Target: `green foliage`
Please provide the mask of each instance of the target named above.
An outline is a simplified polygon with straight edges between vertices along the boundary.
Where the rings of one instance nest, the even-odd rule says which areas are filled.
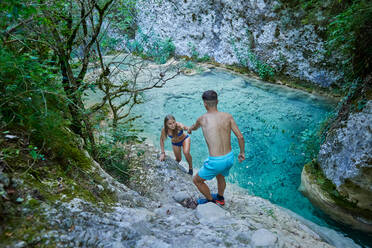
[[[159,64],[163,64],[166,63],[169,58],[174,55],[175,50],[175,46],[170,38],[169,38],[162,40],[158,39],[154,39],[148,51],[147,50],[147,54],[153,58],[154,58],[155,62]]]
[[[143,58],[149,58],[153,59],[156,63],[161,64],[166,63],[169,58],[174,55],[175,50],[175,46],[170,38],[161,39],[152,34],[145,34],[139,29],[137,32],[138,39],[131,41],[128,38],[126,45],[130,52],[140,55]]]
[[[0,50],[0,66],[2,69],[0,72],[0,115],[2,118],[1,126],[5,126],[12,125],[24,127],[32,132],[37,132],[44,136],[45,131],[60,127],[66,124],[66,122],[61,114],[65,106],[63,99],[63,90],[59,84],[55,82],[56,76],[52,73],[53,67],[49,66],[47,62],[40,61],[37,55],[27,53],[19,55],[8,49],[2,47]]]
[[[271,67],[263,62],[251,51],[250,46],[249,44],[242,44],[241,48],[238,48],[235,41],[232,41],[232,45],[236,56],[238,60],[240,65],[247,68],[253,68],[254,71],[259,75],[261,79],[266,80],[271,79],[274,77],[275,73],[274,68]]]
[[[353,1],[353,4],[345,10],[337,15],[329,25],[328,32],[328,46],[330,51],[337,49],[347,58],[342,64],[342,69],[350,80],[359,77],[364,77],[372,71],[372,48],[370,45],[372,42],[372,2],[360,0],[361,1]]]
[[[320,147],[320,136],[318,132],[318,130],[312,129],[305,129],[305,130],[301,132],[301,138],[300,149],[301,151],[305,151],[304,154],[308,155],[305,159],[306,162],[310,161],[314,158],[317,157]]]
[[[189,41],[188,46],[191,52],[191,58],[193,61],[200,62],[206,62],[210,60],[210,56],[206,55],[206,54],[201,57],[198,56],[200,55],[196,49],[195,45],[190,42]]]
[[[45,157],[42,153],[41,155],[39,150],[38,152],[38,147],[30,145],[29,146],[28,148],[31,150],[29,152],[34,161],[37,160],[45,160]]]
[[[191,61],[187,61],[184,66],[186,68],[190,69],[194,69],[195,68],[195,64]]]
[[[98,152],[98,159],[101,164],[104,168],[107,171],[114,177],[122,182],[127,183],[130,178],[130,173],[129,169],[130,162],[129,153],[124,146],[129,143],[140,143],[145,140],[137,135],[139,130],[134,129],[132,124],[128,124],[124,126],[120,125],[114,129],[110,129],[99,137],[97,148]]]
[[[113,3],[112,11],[106,15],[106,22],[110,24],[107,28],[107,31],[101,32],[99,39],[100,46],[104,53],[108,53],[117,51],[120,46],[126,39],[122,37],[127,37],[127,39],[135,39],[135,32],[137,28],[135,17],[137,12],[135,5],[136,5],[136,0],[118,0]]]
[[[345,1],[335,0],[326,1],[318,0],[293,0],[285,1],[281,0],[280,8],[276,9],[290,8],[292,12],[302,13],[301,24],[311,24],[318,28],[318,26],[327,27],[325,31],[316,30],[327,42],[328,53],[330,57],[336,51],[340,52],[345,58],[341,63],[340,68],[346,76],[345,81],[349,82],[359,77],[364,78],[372,69],[372,49],[370,45],[372,42],[372,2],[368,0],[349,0]],[[282,13],[282,18],[286,19],[286,9]],[[323,16],[327,18],[319,18]]]

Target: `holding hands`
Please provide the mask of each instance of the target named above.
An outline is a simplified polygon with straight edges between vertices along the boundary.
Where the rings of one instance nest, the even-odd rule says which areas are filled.
[[[239,162],[243,162],[241,161],[245,160],[245,154],[243,153],[239,153],[238,158]]]
[[[186,129],[189,135],[190,134],[192,133],[192,131],[190,127],[186,127],[188,128]]]

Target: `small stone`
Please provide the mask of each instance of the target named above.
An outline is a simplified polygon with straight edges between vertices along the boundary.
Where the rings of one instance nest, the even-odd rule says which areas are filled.
[[[8,187],[10,182],[9,178],[8,178],[7,174],[0,172],[0,183],[1,183],[6,187]]]
[[[13,246],[15,247],[13,248],[22,248],[27,246],[27,243],[25,241],[21,241],[19,242]]]
[[[180,203],[181,202],[187,198],[188,198],[188,196],[186,192],[182,191],[181,191],[179,192],[178,192],[173,196],[174,200]]]
[[[98,184],[97,187],[99,191],[103,191],[104,189],[104,187],[103,186]]]
[[[247,232],[242,232],[238,234],[236,238],[239,241],[246,244],[249,244],[251,240],[251,237],[249,233]]]
[[[13,140],[11,139],[17,139],[20,137],[13,135],[5,135],[5,138]]]
[[[252,243],[254,247],[270,247],[274,246],[277,240],[277,236],[271,232],[265,229],[260,229],[256,231],[255,231],[252,236]]]

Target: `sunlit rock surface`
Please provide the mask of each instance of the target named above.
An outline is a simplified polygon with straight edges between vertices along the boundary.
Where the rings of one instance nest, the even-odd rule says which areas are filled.
[[[94,206],[79,199],[66,203],[57,202],[54,206],[44,205],[45,214],[50,224],[50,229],[42,236],[47,240],[53,240],[61,247],[178,247],[182,244],[182,247],[318,247],[333,247],[317,234],[314,227],[296,218],[290,211],[286,211],[261,198],[247,195],[243,190],[233,185],[228,185],[226,193],[226,205],[223,209],[212,204],[199,206],[195,209],[182,206],[174,198],[181,200],[187,194],[189,198],[196,199],[200,196],[191,180],[191,176],[185,173],[176,162],[168,157],[164,163],[157,160],[157,153],[151,145],[142,145],[147,152],[146,159],[138,170],[142,181],[131,183],[131,189],[117,182],[101,170],[96,163],[95,170],[103,175],[109,184],[110,189],[118,194],[119,202],[109,207],[104,205]],[[329,243],[341,244],[336,247],[357,247],[351,240],[338,234],[330,238]],[[136,187],[140,187],[144,183],[147,188],[141,188],[141,195],[136,192]],[[216,191],[216,181],[210,183],[213,192]]]
[[[238,63],[238,58],[249,46],[258,59],[273,67],[279,72],[296,79],[309,81],[322,86],[328,86],[342,77],[335,66],[337,50],[330,57],[326,55],[325,44],[318,34],[324,32],[325,27],[302,24],[301,19],[306,14],[285,9],[279,1],[242,1],[193,1],[189,0],[179,1],[172,1],[142,0],[137,3],[138,12],[137,23],[142,32],[137,32],[136,39],[141,40],[142,34],[163,38],[171,38],[176,48],[176,54],[198,57],[209,56],[219,63],[228,64]],[[249,65],[252,69],[255,65],[250,61]]]

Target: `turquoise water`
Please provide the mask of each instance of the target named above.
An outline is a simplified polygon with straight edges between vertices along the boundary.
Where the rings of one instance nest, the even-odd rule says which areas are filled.
[[[193,124],[199,116],[206,112],[200,97],[205,90],[213,89],[219,94],[219,111],[228,112],[232,114],[244,136],[246,143],[246,160],[241,163],[236,160],[227,179],[230,183],[235,183],[244,188],[251,194],[267,199],[274,203],[289,209],[306,218],[320,225],[329,227],[342,232],[364,246],[368,248],[372,238],[335,223],[314,206],[298,191],[303,165],[310,159],[302,142],[307,133],[318,130],[321,124],[334,108],[336,103],[328,99],[319,97],[300,91],[277,85],[270,84],[250,78],[246,78],[219,70],[214,70],[191,76],[179,76],[168,82],[164,88],[155,88],[144,93],[145,104],[137,105],[133,111],[136,115],[141,114],[142,118],[136,121],[137,127],[145,129],[143,135],[153,141],[160,150],[159,140],[164,118],[166,114],[173,114],[179,122],[189,126]],[[199,169],[209,154],[201,130],[194,131],[191,137],[191,154],[193,158],[194,168]],[[85,104],[91,105],[102,95],[98,92],[90,95]],[[232,133],[232,144],[236,157],[239,149],[236,137]],[[171,144],[169,138],[165,143],[165,149],[171,151]]]
[[[150,139],[159,147],[160,133],[165,115],[173,114],[177,121],[189,126],[193,124],[199,116],[205,112],[201,97],[202,93],[206,90],[213,89],[218,93],[219,97],[218,109],[232,114],[244,136],[246,144],[246,160],[241,163],[236,160],[227,179],[230,183],[235,183],[244,188],[251,194],[267,199],[274,203],[289,209],[316,223],[342,232],[362,245],[368,244],[370,240],[359,233],[337,224],[317,209],[297,190],[300,184],[301,172],[304,164],[308,161],[309,157],[302,142],[307,133],[318,130],[321,124],[334,108],[336,103],[328,99],[319,97],[300,91],[277,85],[270,84],[250,78],[246,78],[218,70],[207,72],[192,76],[180,76],[170,82],[163,88],[150,90],[145,93],[146,104],[136,106],[135,113],[144,115],[136,123],[145,130],[144,135]],[[191,134],[191,154],[193,158],[194,168],[199,169],[208,155],[208,150],[200,129]],[[236,157],[239,149],[236,137],[232,133],[232,144]],[[171,151],[172,147],[169,138],[165,143],[165,149]]]
[[[229,181],[247,189],[249,193],[268,199],[274,203],[290,209],[306,218],[318,223],[325,223],[322,219],[314,215],[314,209],[307,199],[301,195],[297,189],[300,184],[300,175],[307,156],[300,142],[305,130],[316,130],[327,116],[334,106],[331,102],[300,91],[261,82],[253,79],[240,77],[221,71],[213,71],[192,76],[181,76],[167,84],[166,88],[152,90],[144,94],[147,102],[136,109],[136,113],[143,113],[143,119],[138,123],[143,126],[148,136],[160,147],[159,142],[160,132],[165,114],[173,114],[178,121],[186,125],[192,125],[199,116],[206,112],[201,99],[201,95],[205,90],[212,89],[219,94],[219,111],[228,112],[232,114],[245,138],[246,144],[246,160],[239,164],[237,160],[230,172]],[[201,129],[191,134],[191,151],[195,168],[200,168],[208,153]],[[237,140],[232,134],[233,146],[236,156],[239,151]],[[172,150],[169,139],[166,143],[166,150]]]

